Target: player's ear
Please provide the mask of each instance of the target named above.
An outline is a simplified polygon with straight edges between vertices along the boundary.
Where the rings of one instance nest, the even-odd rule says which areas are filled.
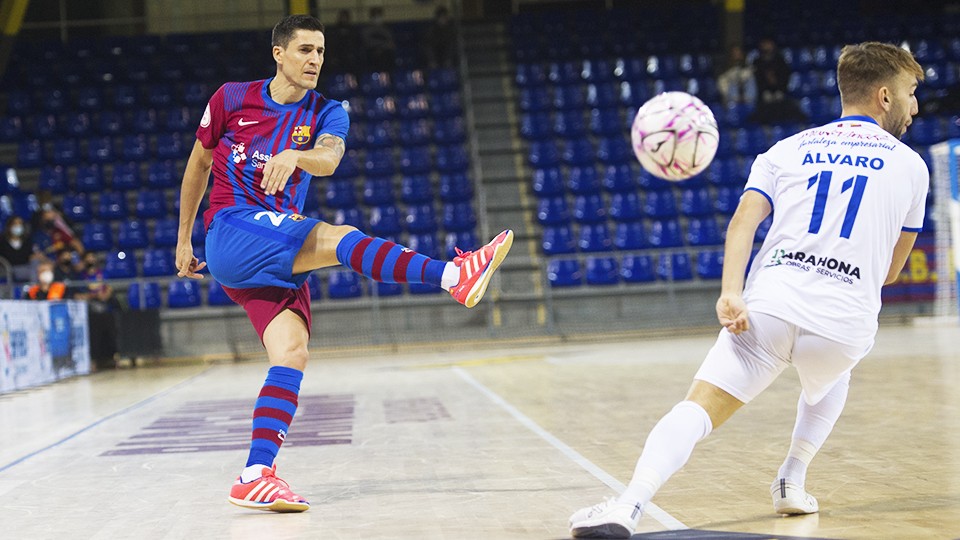
[[[274,60],[278,63],[281,63],[281,57],[284,49],[281,46],[277,45],[272,47],[272,52]]]
[[[884,111],[889,111],[891,106],[890,92],[888,86],[881,86],[878,91],[878,96],[879,103],[881,107]]]

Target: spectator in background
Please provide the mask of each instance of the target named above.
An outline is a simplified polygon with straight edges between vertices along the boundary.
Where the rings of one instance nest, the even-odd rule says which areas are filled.
[[[384,9],[378,5],[369,9],[369,23],[363,27],[361,35],[362,44],[366,58],[365,71],[392,71],[396,63],[396,47],[392,31],[386,24],[384,20]]]
[[[427,30],[424,37],[424,45],[427,64],[429,68],[449,68],[455,65],[457,58],[457,39],[456,28],[446,6],[438,6],[435,11],[434,18]]]
[[[88,281],[104,281],[102,265],[98,256],[93,252],[88,252],[84,254],[81,262],[80,279]]]
[[[34,214],[33,223],[33,242],[36,251],[49,258],[55,257],[61,250],[69,248],[82,253],[85,249],[61,213],[50,203],[44,205]]]
[[[12,216],[7,220],[3,232],[3,237],[0,241],[0,256],[7,260],[11,264],[15,280],[22,282],[29,281],[33,275],[31,263],[40,257],[34,251],[34,244],[32,239],[27,233],[24,220],[18,216]]]
[[[58,251],[56,258],[56,264],[54,270],[54,279],[57,281],[66,281],[82,279],[82,268],[78,268],[78,265],[81,261],[77,252],[69,248]]]
[[[741,45],[732,45],[729,49],[724,71],[717,76],[718,89],[722,96],[724,105],[735,104],[744,104],[753,106],[757,97],[757,88],[753,68],[747,61]]]
[[[750,118],[752,122],[763,124],[774,124],[799,121],[804,122],[807,118],[793,99],[787,93],[791,71],[775,42],[770,38],[762,38],[759,44],[759,56],[754,60],[753,67],[758,96],[756,108]]]
[[[62,282],[54,280],[54,264],[48,260],[43,260],[37,264],[36,273],[36,283],[30,286],[27,290],[25,295],[25,299],[36,300],[61,300],[65,298],[67,290],[66,285]]]
[[[82,268],[79,278],[88,281],[87,287],[74,293],[73,298],[87,301],[89,326],[91,359],[98,370],[116,368],[115,356],[118,350],[118,314],[122,311],[122,307],[112,287],[103,280],[103,274],[99,258],[95,253],[87,252],[81,261]]]
[[[325,55],[325,63],[332,64],[328,69],[333,72],[343,72],[356,73],[363,63],[361,38],[357,26],[352,24],[350,11],[342,8],[338,13],[336,24],[326,30],[325,35],[329,37],[329,42],[333,44],[336,49],[334,53]]]

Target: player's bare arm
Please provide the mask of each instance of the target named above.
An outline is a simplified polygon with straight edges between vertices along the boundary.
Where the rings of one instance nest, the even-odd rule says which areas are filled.
[[[759,225],[770,213],[772,209],[766,197],[757,191],[748,190],[743,195],[736,211],[728,227],[725,245],[721,295],[716,304],[717,315],[720,324],[736,335],[749,329],[748,312],[741,295],[744,287],[744,276],[753,246],[755,234]]]
[[[299,150],[289,149],[279,153],[268,161],[264,168],[261,188],[269,195],[273,195],[278,191],[282,191],[295,169],[299,168],[314,176],[329,176],[334,172],[345,152],[345,144],[343,138],[325,133],[318,137],[313,149],[307,150]]]
[[[198,139],[193,148],[185,169],[180,196],[180,212],[177,247],[176,252],[176,265],[179,277],[187,277],[195,279],[202,279],[203,275],[196,273],[206,266],[205,262],[200,263],[193,253],[191,237],[196,215],[207,186],[207,181],[212,166],[213,154],[212,150],[204,148]]]
[[[918,233],[912,232],[902,231],[894,249],[890,267],[884,283],[886,285],[893,283],[897,279],[905,264],[913,248]]]

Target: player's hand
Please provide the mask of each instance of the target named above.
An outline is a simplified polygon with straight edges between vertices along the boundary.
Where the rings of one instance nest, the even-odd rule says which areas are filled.
[[[197,273],[206,266],[206,262],[200,262],[194,255],[191,243],[184,244],[178,244],[176,252],[176,264],[178,271],[178,277],[187,277],[193,279],[203,279],[204,275]]]
[[[283,191],[286,184],[297,167],[298,155],[296,150],[287,149],[274,156],[268,160],[263,169],[263,176],[260,186],[267,195],[273,195],[278,191]]]
[[[716,307],[717,316],[719,321],[722,326],[735,335],[745,331],[749,330],[748,310],[745,303],[740,295],[721,295],[717,302]]]

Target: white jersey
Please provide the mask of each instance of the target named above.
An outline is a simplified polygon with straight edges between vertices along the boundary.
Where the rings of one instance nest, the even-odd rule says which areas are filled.
[[[750,269],[743,296],[750,310],[773,315],[830,339],[849,344],[872,343],[876,333],[882,288],[901,231],[921,231],[929,182],[927,166],[918,154],[867,117],[852,116],[785,138],[755,160],[745,189],[758,191],[767,197],[773,208],[773,223]]]

